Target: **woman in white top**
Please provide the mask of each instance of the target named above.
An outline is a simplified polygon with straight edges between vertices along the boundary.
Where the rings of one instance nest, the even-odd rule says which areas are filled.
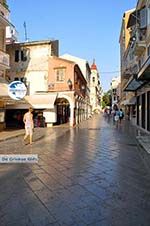
[[[25,125],[25,133],[24,140],[26,140],[29,135],[30,138],[30,144],[34,143],[32,142],[33,130],[34,126],[33,119],[33,113],[32,115],[33,109],[31,108],[28,109],[30,110],[26,113],[25,114],[23,118],[23,121]]]

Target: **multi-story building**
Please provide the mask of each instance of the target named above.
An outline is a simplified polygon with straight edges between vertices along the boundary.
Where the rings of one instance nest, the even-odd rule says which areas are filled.
[[[21,43],[12,43],[7,45],[7,50],[10,55],[10,64],[11,68],[7,72],[7,77],[10,81],[19,80],[25,83],[27,90],[27,94],[23,100],[18,101],[12,105],[10,104],[6,106],[6,124],[13,127],[12,122],[16,123],[14,119],[15,117],[17,121],[17,114],[23,114],[30,105],[34,108],[34,114],[38,115],[42,115],[45,119],[47,126],[69,122],[71,126],[81,121],[85,118],[86,112],[85,98],[86,98],[87,83],[80,69],[76,63],[68,60],[62,59],[58,57],[58,41],[49,41],[37,41]]]
[[[82,73],[87,83],[86,94],[86,98],[85,96],[84,101],[86,105],[86,113],[85,115],[86,119],[89,118],[90,115],[91,117],[92,107],[90,103],[90,79],[91,71],[88,61],[84,59],[68,54],[63,54],[61,57],[61,58],[73,61],[74,62],[79,66]]]
[[[87,83],[79,67],[75,62],[61,58],[57,57],[56,57],[49,58],[49,92],[57,93],[57,97],[55,102],[56,112],[55,110],[56,119],[56,123],[59,124],[69,122],[71,126],[78,124],[83,120],[86,119],[86,97]]]
[[[51,95],[47,96],[41,94],[48,94],[48,87],[49,65],[49,58],[54,55],[58,57],[58,41],[56,40],[53,41],[49,40],[44,41],[33,41],[29,42],[21,43],[16,42],[7,44],[7,52],[10,56],[10,68],[7,72],[6,76],[9,81],[10,82],[19,80],[25,83],[27,89],[27,93],[26,97],[22,100],[17,101],[14,103],[10,103],[6,105],[6,125],[14,127],[17,123],[15,119],[17,119],[17,114],[23,114],[29,106],[33,106],[33,107],[37,113],[43,109],[48,108],[52,113],[54,107],[53,103],[55,100],[56,96]]]
[[[99,75],[97,67],[95,63],[95,60],[94,60],[92,65],[91,66],[90,84],[90,103],[92,107],[92,111],[93,113],[98,111],[98,113],[101,109],[101,105],[102,91]]]
[[[137,69],[136,66],[134,53],[133,53],[131,33],[129,29],[128,28],[128,23],[130,16],[135,10],[136,9],[132,9],[130,10],[125,12],[123,16],[122,23],[121,31],[120,36],[120,54],[121,74],[121,92],[120,103],[119,103],[121,107],[128,116],[133,123],[134,125],[135,123],[135,114],[136,102],[135,93],[128,90],[128,92],[125,92],[125,88],[129,80],[133,75]]]
[[[5,127],[5,106],[6,102],[9,97],[8,96],[7,86],[7,82],[5,78],[5,70],[9,68],[9,56],[6,52],[6,46],[5,42],[6,38],[6,27],[9,26],[9,11],[8,6],[5,0],[0,0],[0,130],[3,130]]]
[[[114,77],[111,82],[111,93],[112,93],[111,97],[112,99],[111,104],[112,102],[112,109],[114,105],[117,105],[118,106],[120,99],[120,76],[116,77]]]
[[[130,11],[130,13],[126,21],[126,25],[122,31],[121,39],[122,41],[126,36],[124,32],[125,31],[129,33],[129,37],[127,47],[125,51],[121,55],[121,68],[122,76],[125,82],[122,87],[123,92],[127,93],[124,100],[122,100],[126,105],[130,114],[131,118],[135,116],[135,121],[136,125],[145,130],[150,132],[150,89],[149,85],[150,73],[150,4],[149,0],[138,0],[135,10]],[[121,41],[121,51],[123,48],[123,42]]]

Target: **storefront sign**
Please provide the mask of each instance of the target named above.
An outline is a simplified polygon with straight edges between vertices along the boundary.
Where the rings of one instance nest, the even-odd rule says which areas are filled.
[[[27,92],[27,88],[26,88],[25,84],[20,81],[13,81],[13,82],[9,84],[8,89],[8,93],[11,98],[15,100],[20,100],[24,98]]]

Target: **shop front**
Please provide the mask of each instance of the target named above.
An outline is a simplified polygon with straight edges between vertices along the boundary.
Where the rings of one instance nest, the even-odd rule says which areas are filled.
[[[70,105],[67,99],[63,98],[58,98],[55,103],[57,111],[57,120],[55,124],[58,125],[62,124],[67,123],[70,121]]]

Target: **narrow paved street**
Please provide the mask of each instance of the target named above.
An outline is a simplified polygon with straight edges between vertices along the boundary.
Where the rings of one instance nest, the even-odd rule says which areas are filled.
[[[26,154],[31,153],[38,154],[40,159],[38,164],[0,164],[0,226],[7,226],[69,226],[150,226],[150,176],[146,167],[141,159],[134,135],[134,130],[123,123],[117,127],[101,116],[98,115],[93,118],[84,122],[78,127],[70,130],[58,138],[54,138],[48,137],[38,140],[31,146],[23,144],[22,137],[15,138],[0,143],[0,154],[6,154],[11,153]]]

